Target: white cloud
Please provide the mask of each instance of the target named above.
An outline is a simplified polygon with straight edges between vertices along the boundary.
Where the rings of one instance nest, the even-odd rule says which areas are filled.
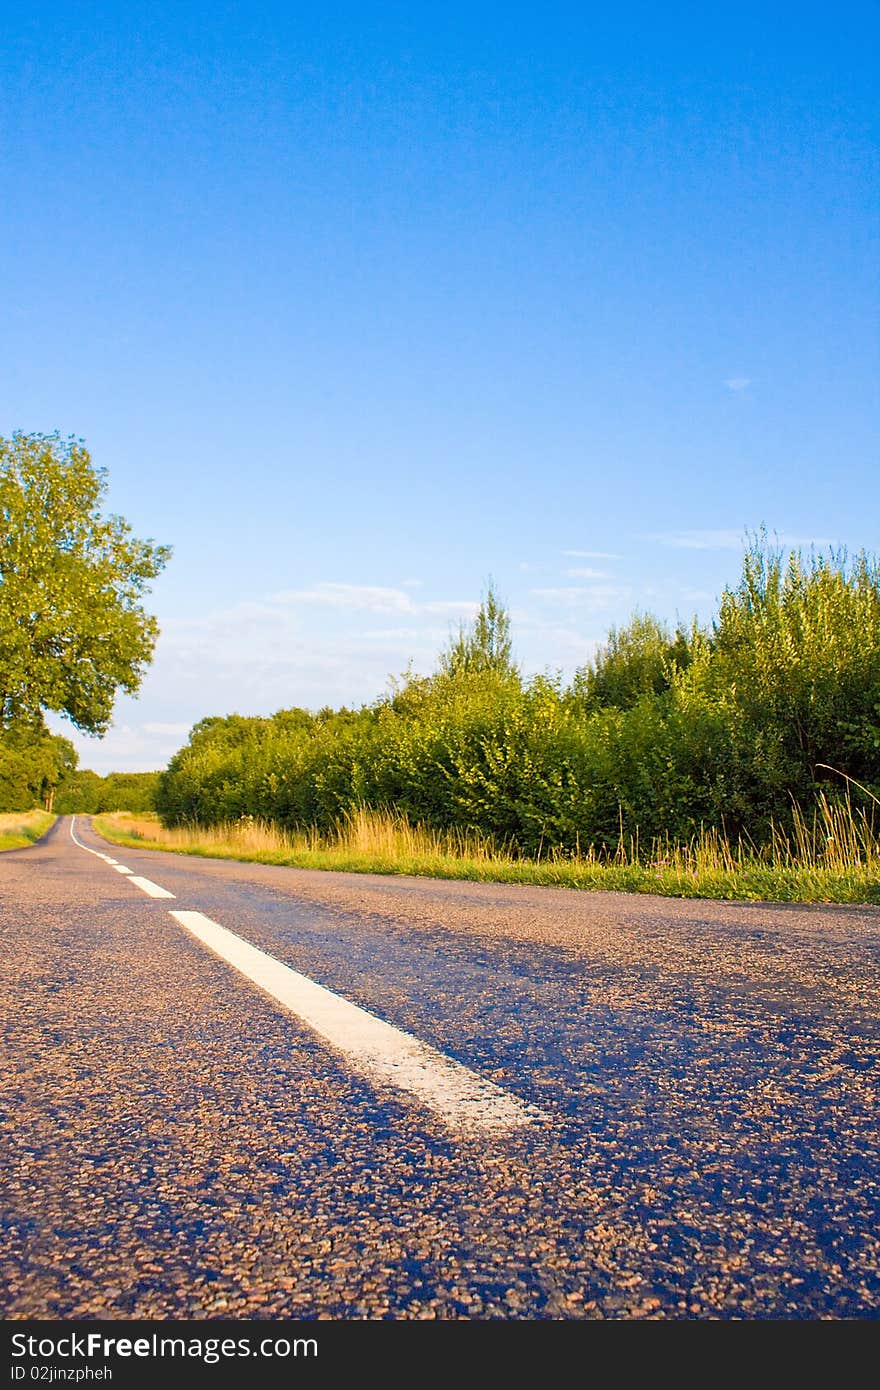
[[[582,607],[594,611],[603,611],[629,599],[630,590],[626,587],[610,584],[595,584],[588,586],[574,586],[535,588],[529,591],[539,602],[568,607]]]
[[[366,641],[389,642],[407,642],[423,646],[430,646],[433,651],[448,639],[448,628],[422,628],[415,626],[399,626],[395,627],[364,629],[359,636]]]
[[[588,567],[572,567],[565,570],[565,573],[568,578],[597,580],[609,578],[607,571],[604,571]]]
[[[414,612],[416,606],[412,598],[401,588],[395,588],[327,582],[322,582],[308,589],[282,591],[270,596],[274,602],[288,607],[294,605],[317,604],[354,611],[389,612]]]
[[[614,560],[622,558],[619,554],[615,553],[590,550],[568,549],[562,551],[563,556],[573,558],[593,559],[604,560]]]
[[[153,663],[146,677],[139,702],[122,696],[117,707],[118,726],[102,743],[90,739],[80,748],[84,767],[164,766],[195,721],[212,714],[266,715],[290,706],[359,705],[372,701],[387,688],[389,677],[403,672],[411,662],[418,674],[430,672],[454,628],[474,615],[480,605],[472,599],[441,599],[418,602],[402,589],[327,583],[274,595],[267,600],[249,600],[194,618],[164,620]],[[137,723],[142,710],[147,722]]]
[[[401,588],[361,585],[331,582],[321,582],[307,589],[281,591],[271,595],[271,603],[286,610],[298,607],[315,605],[352,613],[390,613],[411,615],[428,614],[447,614],[451,616],[471,616],[478,610],[480,604],[471,600],[456,599],[419,602]]]
[[[655,534],[649,538],[671,548],[694,550],[745,550],[749,538],[744,527],[742,530],[724,529],[688,530],[677,532]],[[803,537],[787,532],[768,532],[769,545],[794,550],[826,547],[836,543],[826,537]]]
[[[689,530],[655,535],[651,538],[670,548],[696,550],[742,550],[746,545],[745,530],[723,529],[707,530]]]
[[[751,385],[752,379],[742,376],[738,376],[725,380],[724,384],[730,390],[736,393],[740,393],[744,391]]]
[[[79,767],[105,775],[112,771],[154,771],[163,768],[185,740],[192,724],[132,723],[122,720],[115,722],[105,736],[99,739],[80,733],[66,720],[56,715],[49,715],[46,722],[53,731],[61,734],[73,744],[79,756]],[[122,704],[132,705],[133,701],[125,700]]]

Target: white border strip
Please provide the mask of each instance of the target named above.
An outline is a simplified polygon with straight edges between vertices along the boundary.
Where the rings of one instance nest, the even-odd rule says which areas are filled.
[[[73,841],[78,847],[112,865],[116,866],[117,862],[109,856],[99,851],[92,849],[81,842],[75,834],[75,828],[76,816],[73,815],[69,826],[70,836]]]

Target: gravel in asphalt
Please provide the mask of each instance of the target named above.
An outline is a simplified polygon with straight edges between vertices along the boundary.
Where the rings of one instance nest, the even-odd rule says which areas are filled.
[[[2,1310],[7,1317],[222,1317],[561,1318],[877,1316],[880,1306],[878,1107],[880,912],[876,909],[738,904],[313,872],[111,848],[78,818],[77,835],[176,895],[174,901],[148,899],[126,878],[73,844],[63,820],[36,847],[0,855],[4,1059],[0,1146]],[[169,916],[169,909],[199,910],[295,969],[406,1030],[545,1112],[547,1120],[504,1137],[457,1135],[400,1091],[370,1084],[297,1020],[202,947]]]

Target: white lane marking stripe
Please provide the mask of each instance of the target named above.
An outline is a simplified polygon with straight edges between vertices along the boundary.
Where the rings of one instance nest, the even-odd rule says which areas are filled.
[[[111,864],[121,874],[129,876],[129,881],[135,884],[150,897],[155,898],[174,899],[175,895],[148,879],[133,874],[131,870],[98,851],[92,849],[81,842],[77,837],[74,829],[76,817],[72,816],[69,829],[71,837],[77,846],[89,853]]]
[[[424,1043],[302,975],[199,912],[170,910],[170,915],[201,942],[301,1019],[329,1044],[344,1053],[352,1064],[371,1080],[393,1084],[415,1095],[455,1130],[474,1132],[505,1132],[548,1116]]]
[[[75,829],[76,815],[72,816],[69,828],[71,838],[76,845],[87,852],[94,855],[105,860],[106,856],[100,852],[90,848],[82,843],[75,834]]]
[[[177,896],[147,878],[132,874],[127,880],[138,887],[150,897],[155,898],[173,899]]]

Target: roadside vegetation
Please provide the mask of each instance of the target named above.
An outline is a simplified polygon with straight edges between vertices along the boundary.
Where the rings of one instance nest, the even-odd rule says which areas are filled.
[[[396,813],[362,809],[349,814],[331,831],[309,829],[289,832],[275,824],[247,817],[235,822],[206,827],[191,824],[168,828],[156,816],[121,812],[96,818],[94,826],[105,838],[118,845],[251,862],[363,873],[399,874],[691,897],[809,902],[880,902],[880,840],[871,817],[846,802],[836,805],[820,794],[810,823],[797,811],[790,832],[779,827],[762,851],[740,840],[735,846],[713,830],[702,830],[684,845],[658,840],[646,849],[620,840],[613,851],[591,848],[584,854],[572,855],[553,847],[544,857],[528,858],[501,846],[479,831],[439,830],[413,823]]]
[[[878,885],[875,817],[880,811],[880,562],[868,555],[782,553],[760,532],[747,546],[738,580],[723,591],[713,622],[669,626],[637,611],[570,680],[550,674],[524,678],[513,656],[508,612],[491,586],[473,623],[451,637],[432,675],[404,674],[382,697],[357,709],[285,709],[266,719],[229,715],[202,719],[164,773],[99,775],[78,769],[73,744],[48,730],[44,715],[55,711],[85,733],[106,732],[118,690],[135,694],[151,658],[158,630],[142,601],[167,561],[169,548],[135,538],[124,518],[103,515],[107,479],[79,441],[18,433],[0,445],[0,813],[62,812],[159,814],[151,833],[182,848],[277,856],[317,865],[738,896],[876,898]]]
[[[670,629],[649,614],[636,613],[568,683],[547,675],[524,679],[512,656],[508,615],[491,588],[473,625],[452,638],[432,676],[406,675],[380,699],[358,710],[283,710],[270,718],[221,717],[202,720],[159,779],[151,838],[186,852],[219,853],[320,867],[423,873],[660,892],[809,900],[876,900],[880,888],[875,817],[880,808],[880,570],[869,556],[781,554],[758,535],[745,552],[740,580],[723,593],[714,622]]]
[[[96,814],[125,809],[135,813],[153,811],[160,772],[128,773],[111,772],[104,777],[88,769],[77,769],[68,776],[59,788],[55,801],[55,810],[61,814],[77,813]]]
[[[40,810],[31,810],[26,812],[0,813],[0,851],[30,846],[43,835],[55,821],[56,815]]]

